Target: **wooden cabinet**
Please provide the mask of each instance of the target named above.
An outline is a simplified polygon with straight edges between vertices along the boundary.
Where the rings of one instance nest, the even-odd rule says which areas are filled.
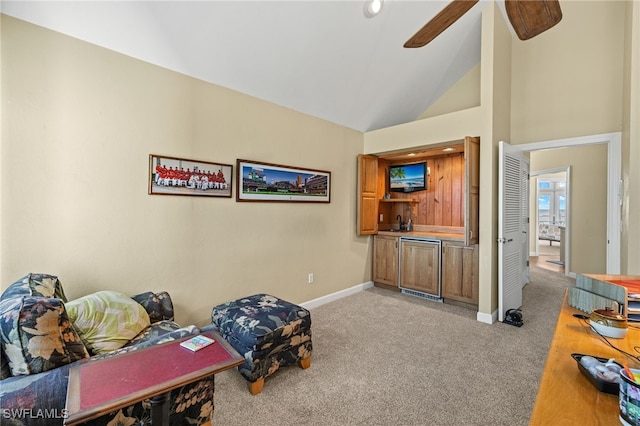
[[[391,153],[387,155],[358,155],[358,170],[357,231],[359,235],[374,235],[373,281],[379,284],[420,292],[471,305],[478,305],[478,269],[480,166],[480,140],[476,137],[467,137],[462,140],[422,149],[418,156],[408,160],[405,153]],[[407,163],[425,160],[429,168],[427,189],[410,193],[391,193],[389,200],[383,197],[388,192],[388,169],[390,165]],[[377,235],[380,230],[397,229],[397,218],[400,214],[404,223],[411,217],[414,232],[453,235],[452,240],[437,244],[427,244],[386,235]],[[446,147],[454,149],[446,154],[442,149]]]
[[[358,155],[358,180],[357,227],[358,235],[374,235],[381,229],[388,229],[396,225],[396,218],[399,214],[405,222],[411,217],[415,230],[428,231],[449,232],[464,235],[465,245],[477,244],[479,240],[479,179],[480,142],[478,137],[467,137],[462,140],[446,146],[456,146],[453,153],[443,153],[443,144],[409,160],[396,153],[392,156]],[[427,160],[429,171],[427,189],[411,193],[392,193],[390,199],[383,199],[384,194],[389,192],[388,185],[388,165]]]
[[[400,243],[400,276],[399,287],[430,294],[436,296],[440,295],[440,243],[429,243],[422,241],[405,240],[401,238]]]
[[[359,235],[372,235],[378,232],[378,169],[378,157],[369,155],[358,155],[358,198],[357,227]]]
[[[454,300],[475,305],[478,305],[478,266],[479,262],[478,253],[478,245],[466,246],[459,243],[448,242],[444,242],[442,249],[442,263],[443,267],[442,276],[442,298]]]
[[[374,239],[373,280],[374,282],[396,287],[398,284],[398,237],[376,235]]]

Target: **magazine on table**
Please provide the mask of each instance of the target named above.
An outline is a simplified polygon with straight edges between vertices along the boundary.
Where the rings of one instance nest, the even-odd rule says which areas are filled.
[[[184,341],[180,343],[180,346],[184,347],[194,352],[199,350],[215,342],[215,340],[206,336],[202,335],[198,335]]]

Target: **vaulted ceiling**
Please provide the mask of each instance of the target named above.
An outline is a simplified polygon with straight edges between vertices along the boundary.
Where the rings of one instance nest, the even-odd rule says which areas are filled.
[[[481,12],[491,0],[482,0],[460,19],[428,45],[417,49],[403,49],[403,43],[444,7],[449,1],[419,1],[385,0],[381,12],[373,18],[364,17],[364,0],[320,1],[290,1],[1,1],[1,12],[6,14],[135,58],[363,132],[413,121],[480,60],[480,32]]]

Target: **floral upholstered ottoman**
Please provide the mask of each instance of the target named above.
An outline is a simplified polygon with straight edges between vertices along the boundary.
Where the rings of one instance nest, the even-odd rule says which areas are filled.
[[[245,357],[245,362],[237,368],[248,383],[249,390],[254,396],[262,391],[265,378],[276,372],[280,367],[297,363],[304,369],[309,368],[312,349],[310,312],[306,309],[268,294],[258,294],[215,306],[212,311],[212,323],[224,338],[241,354]]]

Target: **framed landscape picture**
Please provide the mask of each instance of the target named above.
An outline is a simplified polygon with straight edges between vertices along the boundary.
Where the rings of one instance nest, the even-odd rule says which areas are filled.
[[[149,159],[149,182],[148,186],[149,194],[166,195],[180,195],[214,197],[231,197],[232,191],[233,165],[216,163],[150,154]]]
[[[238,159],[237,164],[237,201],[298,202],[330,202],[331,173],[327,171],[309,169]]]

